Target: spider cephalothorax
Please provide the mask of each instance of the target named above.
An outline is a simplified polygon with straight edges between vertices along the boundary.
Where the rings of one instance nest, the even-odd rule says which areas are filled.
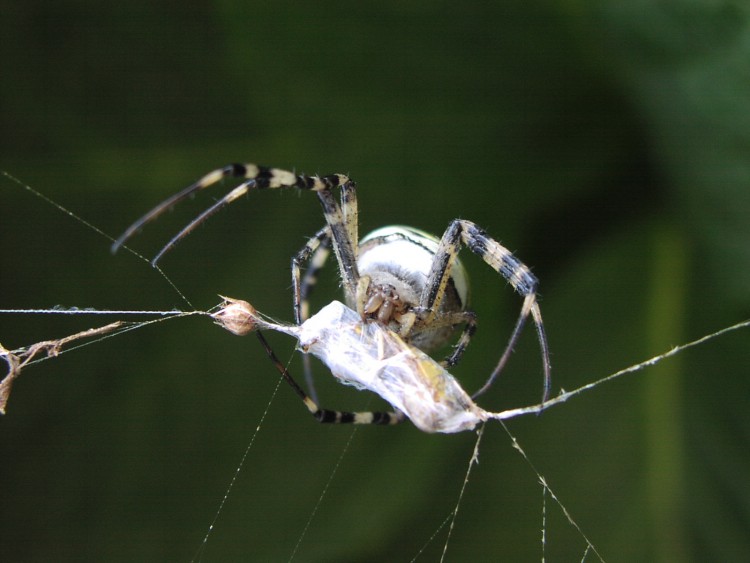
[[[468,293],[467,276],[457,256],[462,247],[468,248],[504,278],[524,299],[520,314],[499,361],[485,383],[472,397],[477,396],[488,389],[505,364],[529,316],[533,318],[543,359],[544,383],[543,399],[547,399],[550,388],[550,368],[548,347],[537,296],[538,281],[531,271],[508,250],[471,221],[456,219],[451,222],[442,237],[438,238],[411,227],[393,226],[381,228],[359,240],[356,185],[347,175],[311,176],[249,164],[232,164],[212,172],[158,205],[130,226],[113,245],[113,252],[146,224],[180,201],[229,177],[241,178],[245,180],[196,218],[166,244],[153,260],[154,264],[169,250],[196,227],[219,210],[254,189],[294,188],[316,192],[322,205],[326,223],[291,260],[295,322],[299,327],[310,317],[308,301],[319,271],[324,265],[332,248],[336,257],[347,304],[361,316],[363,322],[376,322],[396,334],[405,342],[425,352],[432,351],[445,344],[461,325],[463,330],[452,352],[441,364],[446,367],[457,364],[476,329],[475,314],[467,309]],[[381,413],[373,417],[321,409],[289,376],[289,381],[317,419],[323,422],[392,423],[404,418],[398,413]],[[340,189],[340,201],[332,192]],[[303,277],[302,265],[308,266]]]
[[[440,301],[427,308],[421,305],[434,259],[439,246],[439,239],[420,230],[402,226],[389,226],[374,231],[363,238],[359,246],[357,264],[361,278],[354,302],[347,303],[363,316],[374,318],[390,327],[407,341],[428,352],[436,349],[449,340],[458,325],[474,326],[473,313],[466,311],[468,300],[468,283],[465,271],[458,258],[452,263]]]

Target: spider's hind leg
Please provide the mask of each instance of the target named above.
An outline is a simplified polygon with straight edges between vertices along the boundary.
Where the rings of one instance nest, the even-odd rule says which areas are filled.
[[[292,377],[286,368],[279,360],[260,331],[256,331],[258,338],[269,357],[281,375],[303,402],[308,410],[318,422],[341,424],[346,423],[359,424],[394,425],[403,421],[407,418],[401,412],[350,412],[321,409],[315,400],[308,396]]]

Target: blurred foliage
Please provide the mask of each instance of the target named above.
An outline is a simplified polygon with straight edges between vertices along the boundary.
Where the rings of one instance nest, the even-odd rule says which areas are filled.
[[[745,2],[462,2],[384,2],[373,3],[176,3],[3,2],[0,23],[0,166],[113,236],[155,203],[213,168],[234,161],[258,162],[313,173],[346,172],[359,181],[362,231],[393,222],[440,233],[455,216],[475,220],[516,252],[542,278],[543,310],[553,351],[554,389],[575,387],[748,316],[750,299],[750,18]],[[254,339],[239,340],[194,317],[159,325],[111,339],[26,370],[0,423],[2,499],[0,543],[7,561],[92,560],[188,560],[195,554],[278,381]],[[750,560],[749,335],[737,332],[533,418],[510,421],[509,428],[606,560]],[[427,436],[411,428],[317,427],[288,388],[279,389],[207,545],[203,561],[287,560],[295,549],[297,561],[399,561],[413,558],[455,506],[476,436]],[[2,177],[0,307],[190,308],[158,273],[126,251],[111,257],[106,239]],[[255,193],[204,226],[163,261],[164,270],[197,308],[211,307],[219,293],[248,299],[268,314],[291,321],[288,259],[324,221],[309,194]],[[539,560],[543,497],[535,477],[498,425],[488,427],[448,548],[447,561]],[[480,329],[456,375],[475,389],[498,357],[520,302],[481,262],[467,255]],[[494,409],[533,403],[540,390],[540,360],[530,331],[484,406]],[[100,320],[1,315],[0,342],[10,349],[93,326]],[[585,543],[548,498],[546,558],[580,561]],[[212,199],[204,194],[148,228],[131,245],[148,257]],[[321,368],[316,379],[325,407],[375,408],[378,400],[336,385]],[[335,268],[315,296],[318,306],[336,296]],[[443,527],[419,559],[438,560],[447,531]],[[290,340],[272,339],[280,358],[294,357]]]

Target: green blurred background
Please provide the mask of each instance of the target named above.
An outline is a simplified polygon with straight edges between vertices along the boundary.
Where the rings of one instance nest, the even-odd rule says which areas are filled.
[[[456,216],[476,221],[517,253],[542,280],[542,307],[551,346],[555,392],[576,387],[748,316],[750,306],[750,12],[744,2],[602,2],[380,2],[376,3],[194,2],[0,2],[0,167],[114,236],[151,206],[213,168],[235,161],[257,162],[312,173],[347,172],[359,182],[362,232],[393,222],[440,233]],[[189,561],[198,548],[279,379],[253,338],[239,339],[196,317],[151,326],[30,367],[16,385],[0,429],[0,542],[3,560]],[[539,416],[510,421],[509,428],[606,561],[737,561],[750,559],[749,336],[743,330],[684,353],[656,367],[608,384]],[[476,435],[430,436],[407,424],[391,429],[316,426],[292,392],[280,387],[202,556],[204,561],[288,561],[316,505],[294,561],[411,561],[455,506]],[[112,257],[108,241],[5,178],[0,178],[0,308],[69,306],[121,309],[189,308],[158,273],[126,251]],[[324,223],[318,204],[310,194],[266,192],[245,198],[204,226],[164,259],[162,268],[198,309],[215,305],[218,293],[248,299],[269,315],[292,320],[288,258]],[[490,424],[446,553],[448,561],[539,561],[543,495],[535,477],[498,424]],[[479,386],[499,355],[521,302],[480,260],[466,254],[480,329],[456,374],[470,391]],[[532,330],[527,332],[504,375],[480,403],[491,410],[529,404],[538,399],[542,368]],[[0,342],[10,349],[101,324],[112,319],[0,315]],[[131,245],[148,257],[230,184],[183,205],[143,232]],[[553,561],[581,560],[586,544],[547,498],[546,558]],[[329,408],[381,408],[380,400],[338,385],[318,367],[318,391]],[[333,267],[316,294],[316,307],[338,295]],[[418,560],[436,561],[446,540],[443,527]],[[293,341],[271,334],[280,358],[292,358]]]

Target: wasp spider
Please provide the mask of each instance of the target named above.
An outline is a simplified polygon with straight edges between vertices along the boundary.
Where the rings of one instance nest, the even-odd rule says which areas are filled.
[[[182,200],[229,177],[243,179],[241,183],[196,218],[170,240],[152,260],[154,266],[163,255],[212,215],[252,190],[293,188],[316,192],[322,206],[326,223],[291,260],[295,324],[300,325],[309,317],[308,297],[332,247],[337,260],[347,304],[358,313],[363,322],[379,323],[397,335],[405,342],[425,352],[433,350],[446,343],[457,328],[463,325],[463,330],[451,354],[440,363],[446,368],[457,364],[476,329],[475,314],[467,309],[468,286],[466,273],[457,256],[460,249],[466,247],[479,256],[523,297],[520,314],[499,361],[483,386],[471,396],[476,398],[490,387],[506,363],[529,316],[533,318],[542,355],[544,377],[543,400],[548,398],[551,384],[549,353],[541,312],[537,300],[538,281],[531,271],[508,250],[471,221],[458,219],[452,221],[440,239],[416,229],[399,226],[383,227],[359,240],[357,195],[354,181],[342,174],[316,177],[250,164],[233,164],[213,171],[158,205],[132,224],[112,245],[113,253],[145,225]],[[284,369],[285,378],[319,422],[346,423],[391,424],[404,420],[403,413],[344,413],[319,408],[313,394],[309,396]],[[283,368],[258,330],[258,335],[267,352],[279,367]],[[303,278],[300,269],[305,263],[310,264]],[[337,188],[340,192],[340,201],[333,194]]]

